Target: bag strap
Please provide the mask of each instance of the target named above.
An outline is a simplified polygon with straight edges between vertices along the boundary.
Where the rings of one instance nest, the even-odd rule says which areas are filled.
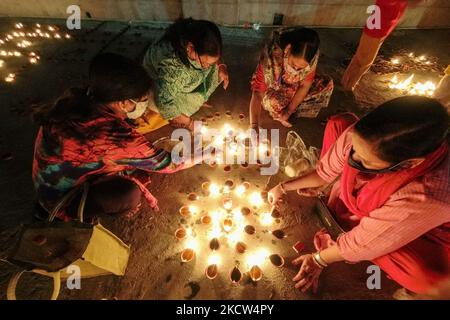
[[[55,218],[58,213],[69,201],[73,199],[78,192],[82,189],[82,197],[79,205],[77,214],[81,222],[83,222],[83,217],[86,199],[87,199],[87,195],[89,191],[89,184],[90,183],[86,182],[80,186],[76,187],[66,194],[57,204],[51,212],[48,219],[48,222],[53,222]]]
[[[20,279],[22,275],[26,272],[29,272],[24,270],[17,273],[13,275],[8,284],[7,291],[7,300],[17,300],[16,291],[17,286]],[[46,276],[53,278],[53,291],[50,300],[57,300],[58,297],[61,289],[61,275],[60,271],[56,271],[58,272],[46,273]]]
[[[84,212],[86,201],[88,194],[90,186],[88,183],[84,183],[83,186],[83,191],[82,195],[78,209],[78,218],[80,222],[84,222]]]

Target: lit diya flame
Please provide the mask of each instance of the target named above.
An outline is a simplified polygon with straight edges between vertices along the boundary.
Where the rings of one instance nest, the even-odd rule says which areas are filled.
[[[225,218],[227,219],[224,219],[222,224],[224,231],[228,233],[229,232],[232,230],[233,226],[233,220],[229,218]]]
[[[392,60],[391,58],[391,63],[395,65],[400,63],[400,60],[397,58],[393,58]]]
[[[249,270],[249,275],[252,280],[252,281],[256,282],[261,280],[263,275],[263,273],[260,267],[255,265],[256,266],[251,267],[250,272]]]
[[[10,83],[15,81],[16,77],[16,75],[12,73],[8,75],[5,79],[6,82]]]
[[[213,255],[208,258],[208,266],[205,271],[207,278],[211,279],[211,280],[216,278],[218,274],[218,268],[221,261],[220,257],[217,255]]]
[[[211,196],[214,197],[216,197],[220,195],[220,186],[214,183],[211,183],[209,187],[209,191]]]
[[[227,210],[231,210],[233,207],[233,202],[231,198],[225,198],[223,201],[223,207]]]
[[[397,75],[394,75],[390,82],[389,87],[390,88],[404,91],[408,94],[415,95],[432,96],[436,89],[436,85],[432,81],[428,81],[424,83],[420,82],[412,83],[413,77],[414,79],[414,74],[413,74],[403,81],[399,81]]]
[[[193,206],[184,206],[180,208],[179,212],[182,216],[187,218],[191,217],[191,216],[196,214],[198,211],[197,207]]]
[[[181,256],[181,261],[184,262],[189,262],[191,261],[195,258],[196,252],[198,249],[198,241],[194,239],[190,239],[187,243],[184,250],[182,251]]]
[[[223,146],[225,137],[221,135],[216,136],[213,140],[213,145],[217,147],[219,147]]]
[[[235,193],[238,197],[243,197],[247,190],[247,189],[243,184],[241,185],[240,185],[236,188]]]
[[[229,233],[227,234],[227,238],[228,242],[232,244],[235,243],[239,243],[242,238],[242,230],[236,230],[235,232]]]
[[[274,219],[271,214],[272,213],[265,213],[261,214],[260,219],[260,223],[264,226],[269,226],[273,224],[274,223]]]
[[[403,81],[399,81],[397,75],[393,75],[395,76],[391,79],[391,83],[389,86],[391,89],[406,90],[411,83],[412,79],[414,78],[414,74],[413,74],[405,80]]]
[[[251,194],[249,198],[250,204],[255,207],[259,207],[263,205],[264,203],[264,201],[260,193],[256,192],[255,192]]]
[[[227,123],[226,123],[223,128],[222,132],[224,135],[231,136],[233,135],[233,131],[234,131],[233,127]]]

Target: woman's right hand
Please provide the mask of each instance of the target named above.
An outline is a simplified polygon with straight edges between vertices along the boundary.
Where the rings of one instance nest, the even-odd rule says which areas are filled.
[[[280,184],[277,185],[277,186],[271,189],[268,193],[268,200],[270,205],[272,206],[276,206],[279,201],[280,203],[284,194]]]

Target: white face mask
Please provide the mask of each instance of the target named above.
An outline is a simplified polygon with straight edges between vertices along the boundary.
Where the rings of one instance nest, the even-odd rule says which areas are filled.
[[[139,118],[144,115],[147,110],[149,103],[148,101],[141,102],[137,102],[131,99],[129,100],[136,104],[136,107],[134,111],[133,112],[129,112],[127,113],[127,117],[134,120]]]

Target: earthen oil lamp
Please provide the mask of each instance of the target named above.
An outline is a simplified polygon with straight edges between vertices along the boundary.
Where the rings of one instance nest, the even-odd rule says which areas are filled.
[[[214,254],[215,255],[210,256],[208,260],[208,265],[205,271],[207,278],[212,280],[216,278],[218,274],[218,271],[220,262],[220,258],[218,255]]]
[[[184,262],[188,262],[192,261],[195,257],[196,255],[196,251],[198,248],[198,242],[194,239],[190,239],[192,240],[188,241],[184,249],[181,254],[181,261]]]
[[[237,266],[233,268],[233,269],[230,273],[230,279],[232,283],[236,285],[239,284],[242,279],[242,274],[238,267]]]

